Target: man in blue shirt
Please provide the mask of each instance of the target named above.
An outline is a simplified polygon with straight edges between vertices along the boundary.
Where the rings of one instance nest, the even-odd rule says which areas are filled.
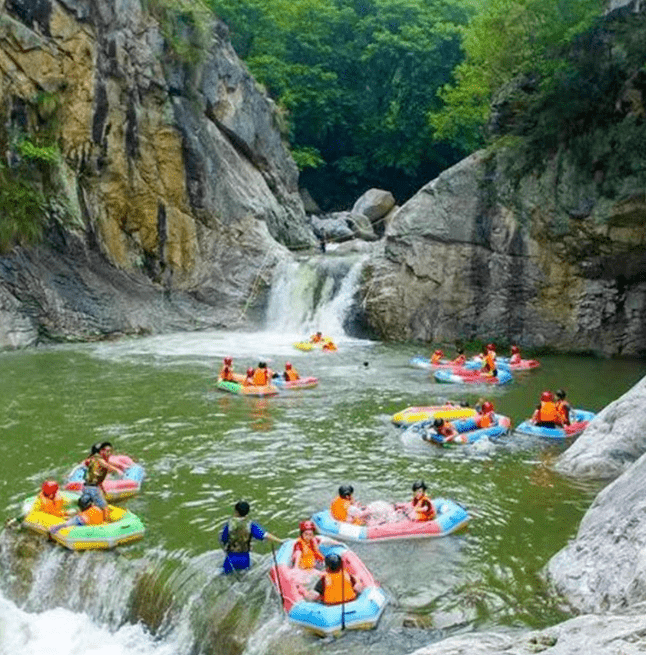
[[[281,539],[266,531],[259,525],[248,518],[250,507],[246,501],[238,501],[234,507],[234,514],[227,522],[222,531],[220,539],[227,553],[223,566],[223,570],[225,574],[238,570],[248,569],[251,564],[250,557],[251,539],[263,540],[266,538],[277,543],[283,543]]]

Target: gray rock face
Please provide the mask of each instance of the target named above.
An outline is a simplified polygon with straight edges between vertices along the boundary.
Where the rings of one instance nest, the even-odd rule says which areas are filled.
[[[233,325],[259,317],[275,263],[289,254],[283,245],[300,249],[317,243],[307,222],[297,186],[298,171],[281,138],[278,113],[269,98],[260,90],[232,49],[224,25],[203,14],[204,34],[183,34],[190,53],[175,52],[164,40],[160,24],[142,9],[141,0],[8,0],[0,10],[0,71],[7,82],[0,87],[0,106],[7,117],[19,105],[26,125],[38,121],[34,100],[44,89],[59,101],[57,142],[61,145],[62,159],[57,173],[64,182],[74,220],[63,229],[59,221],[52,221],[48,240],[33,251],[17,247],[0,258],[0,348],[32,345],[38,338],[88,338],[116,333]]]
[[[646,377],[620,398],[603,409],[591,422],[583,433],[559,458],[553,467],[560,473],[581,479],[613,479],[619,476],[646,452]]]
[[[397,211],[387,229],[383,255],[371,261],[364,289],[367,318],[378,334],[391,339],[416,339],[435,342],[473,339],[506,341],[532,347],[548,345],[565,350],[600,350],[607,353],[643,353],[646,349],[646,260],[644,250],[646,207],[636,174],[623,180],[623,197],[609,200],[581,183],[565,152],[547,163],[541,176],[529,175],[513,186],[505,175],[507,154],[477,152],[431,181]]]
[[[475,633],[448,638],[415,651],[412,655],[502,655],[532,655],[536,653],[547,655],[580,655],[587,653],[594,655],[637,655],[643,653],[643,634],[646,629],[646,617],[640,614],[633,616],[600,616],[588,615],[575,618],[542,631],[497,633],[493,632]]]
[[[550,560],[546,568],[546,574],[556,592],[564,596],[577,611],[596,613],[624,611],[646,601],[646,522],[643,518],[646,514],[646,454],[599,494],[581,522],[576,538]]]

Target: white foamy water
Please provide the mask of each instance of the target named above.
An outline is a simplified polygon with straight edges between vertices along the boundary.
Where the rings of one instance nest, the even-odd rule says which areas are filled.
[[[177,655],[177,647],[171,643],[154,641],[139,625],[123,626],[114,633],[93,622],[87,615],[58,608],[36,613],[25,612],[0,594],[0,655]]]

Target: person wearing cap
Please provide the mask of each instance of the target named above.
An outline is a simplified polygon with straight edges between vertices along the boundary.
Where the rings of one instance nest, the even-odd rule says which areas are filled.
[[[317,567],[317,563],[323,563],[325,559],[319,548],[318,539],[315,535],[315,525],[313,521],[312,520],[302,521],[299,525],[300,536],[294,545],[292,559],[294,568],[309,569]]]
[[[353,601],[364,590],[362,585],[355,576],[348,572],[343,565],[342,557],[336,553],[329,553],[325,558],[325,572],[315,585],[313,590],[305,590],[305,598],[312,601],[319,600],[325,604],[332,605]]]

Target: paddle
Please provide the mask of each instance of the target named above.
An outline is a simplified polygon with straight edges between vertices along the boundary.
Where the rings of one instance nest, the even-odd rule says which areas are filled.
[[[342,558],[340,555],[341,565],[341,619],[341,630],[344,631],[345,629],[345,581],[345,572]]]
[[[282,590],[282,586],[279,573],[276,555],[275,550],[273,543],[271,543],[271,547],[274,564],[276,575],[277,582],[282,604],[283,610],[285,607],[285,602],[284,595]]]

